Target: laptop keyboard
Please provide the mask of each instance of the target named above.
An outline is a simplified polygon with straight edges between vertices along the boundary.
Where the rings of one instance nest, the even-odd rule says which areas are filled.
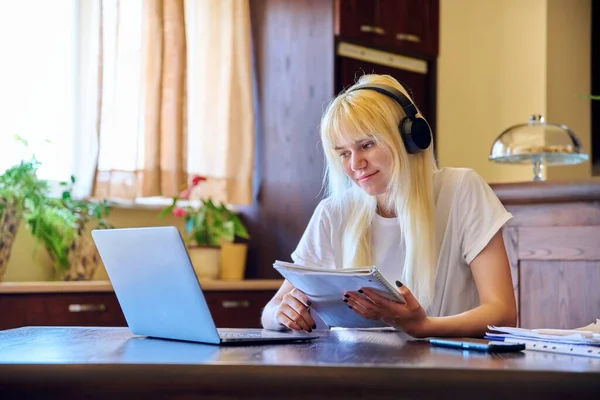
[[[259,333],[254,333],[234,332],[219,332],[219,336],[224,339],[248,338],[260,338],[264,336]]]
[[[236,339],[243,338],[241,339],[271,338],[281,338],[290,336],[290,332],[283,332],[263,330],[236,331],[231,331],[223,329],[218,329],[219,336],[223,339]]]

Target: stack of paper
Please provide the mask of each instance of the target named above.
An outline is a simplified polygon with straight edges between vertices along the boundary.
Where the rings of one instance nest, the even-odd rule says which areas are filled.
[[[498,340],[515,343],[524,343],[528,350],[546,351],[560,353],[581,355],[595,357],[600,357],[600,319],[595,322],[585,327],[570,330],[558,329],[526,329],[520,328],[488,326],[489,332],[486,333],[486,338],[492,340]]]

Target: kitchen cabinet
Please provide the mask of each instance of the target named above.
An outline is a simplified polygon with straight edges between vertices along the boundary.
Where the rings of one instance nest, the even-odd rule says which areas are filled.
[[[514,218],[507,223],[503,233],[505,244],[509,258],[519,313],[519,326],[525,328],[551,328],[572,329],[590,324],[600,317],[600,267],[600,180],[577,182],[531,182],[491,185],[502,202]]]
[[[438,55],[439,41],[439,0],[335,0],[336,35],[345,40],[350,40],[362,45],[427,58],[434,58]]]
[[[55,283],[40,282],[42,283],[0,283],[0,330],[15,328],[25,326],[128,326],[114,292],[108,283],[81,282]],[[260,317],[262,310],[281,284],[281,280],[265,280],[249,284],[244,288],[244,282],[232,283],[229,288],[227,283],[218,283],[211,288],[210,284],[205,285],[204,294],[217,327],[240,328],[260,328]]]

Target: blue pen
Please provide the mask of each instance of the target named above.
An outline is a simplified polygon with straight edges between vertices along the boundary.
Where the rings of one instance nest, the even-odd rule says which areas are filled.
[[[434,346],[457,349],[464,350],[468,350],[493,353],[498,352],[516,352],[525,350],[525,345],[521,343],[507,343],[502,341],[490,342],[479,339],[452,339],[430,338],[429,343]]]

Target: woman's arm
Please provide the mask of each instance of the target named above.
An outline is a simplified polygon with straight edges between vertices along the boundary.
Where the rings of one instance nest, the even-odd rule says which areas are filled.
[[[444,317],[427,317],[424,310],[408,288],[403,286],[399,290],[406,300],[406,304],[400,304],[389,300],[366,288],[361,289],[365,297],[360,296],[355,292],[347,292],[345,301],[358,313],[366,318],[382,320],[390,325],[395,326],[414,337],[447,336],[468,336],[479,337],[484,335],[488,325],[507,326],[515,326],[517,318],[516,306],[510,272],[510,268],[503,241],[501,229],[470,264],[481,302],[480,306],[457,315]]]
[[[454,316],[440,317],[430,317],[423,327],[423,331],[418,333],[420,337],[433,336],[483,336],[487,330],[487,325],[506,326],[516,326],[517,320],[517,313],[509,263],[505,248],[501,230],[499,230],[481,252],[475,258],[470,265],[480,299],[481,305],[473,309]]]

